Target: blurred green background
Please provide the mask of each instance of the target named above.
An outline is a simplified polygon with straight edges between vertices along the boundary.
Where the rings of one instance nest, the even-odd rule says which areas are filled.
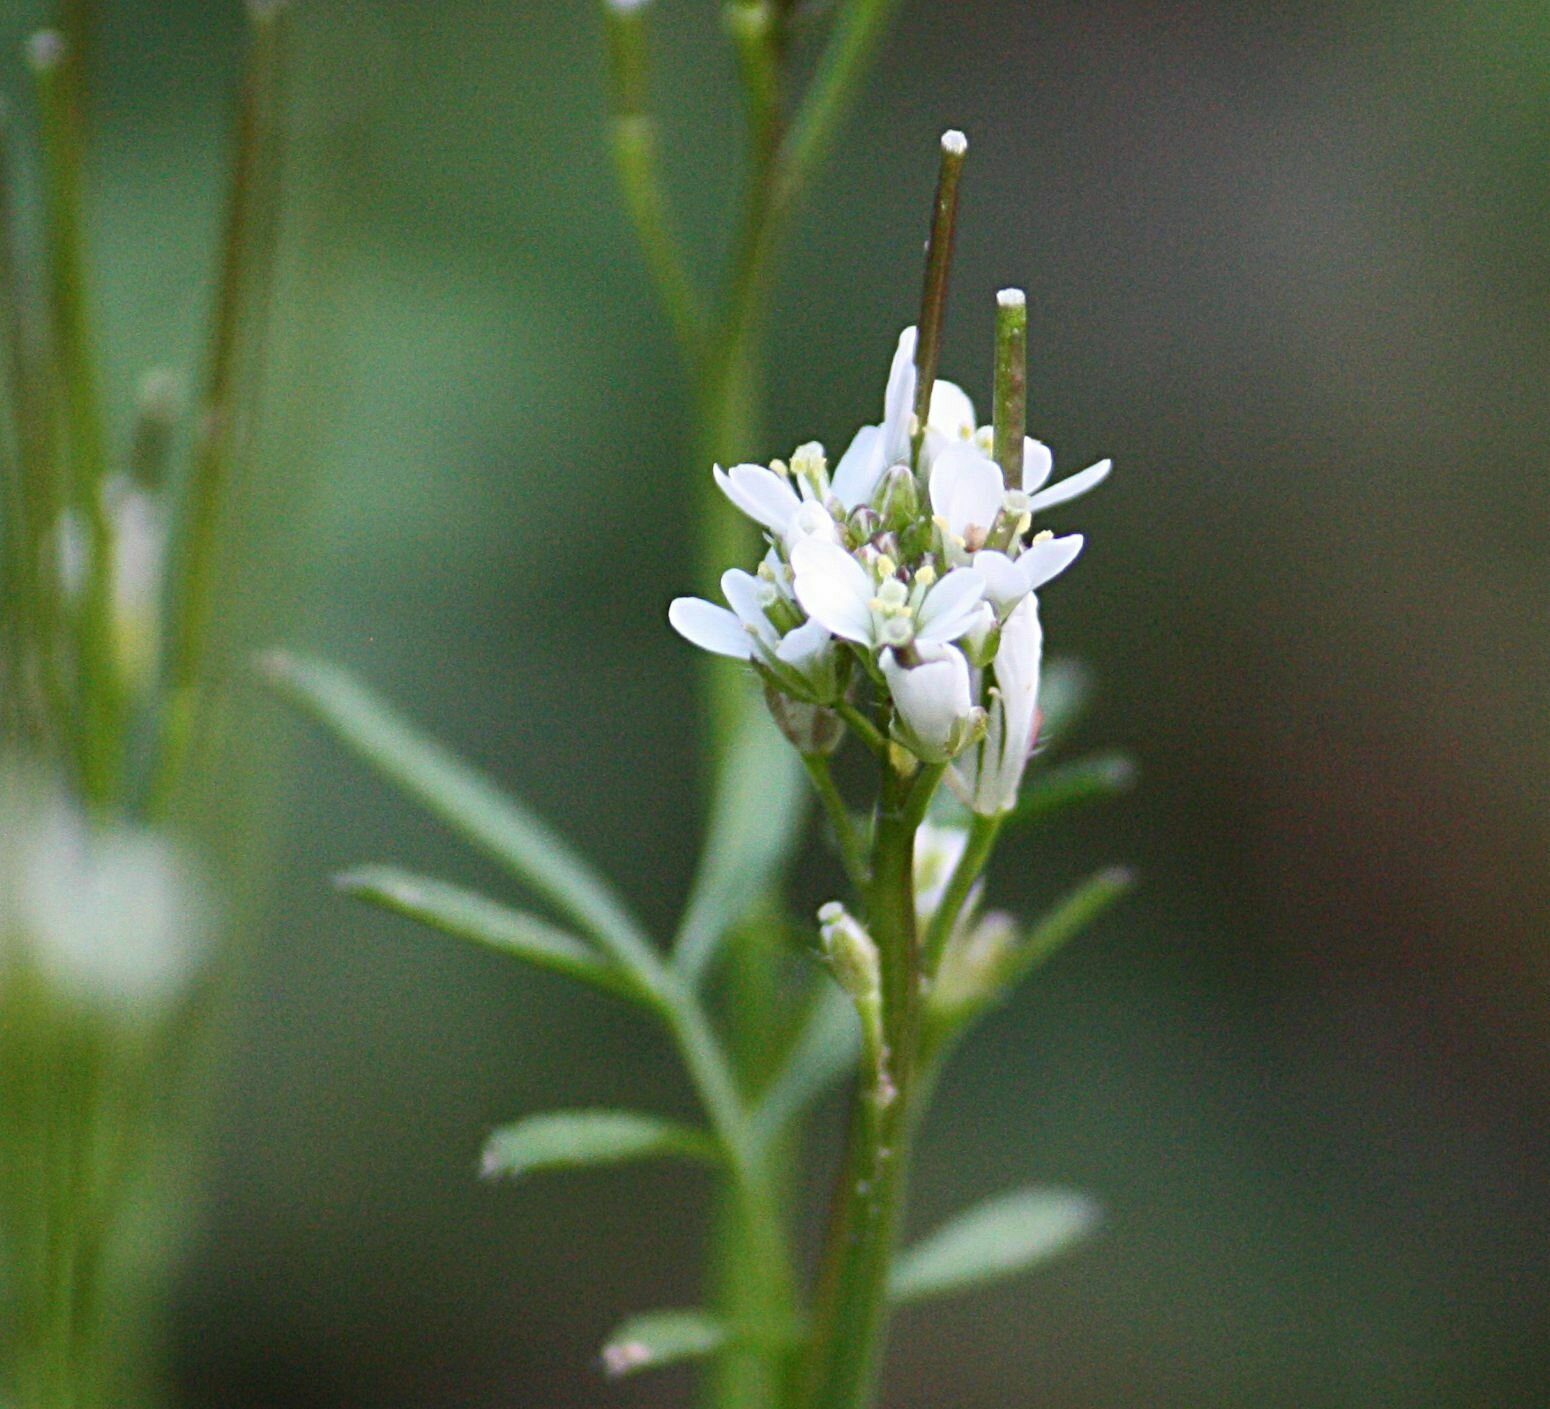
[[[1028,1177],[1092,1190],[1109,1211],[1098,1240],[1038,1278],[902,1321],[886,1401],[899,1407],[1543,1406],[1550,1395],[1550,397],[1550,15],[1540,3],[913,0],[798,226],[774,306],[768,453],[875,418],[892,338],[912,316],[939,130],[961,125],[973,142],[944,370],[985,396],[992,290],[1016,281],[1031,288],[1033,425],[1069,470],[1112,454],[1117,475],[1059,519],[1090,538],[1082,567],[1045,594],[1051,648],[1089,661],[1103,687],[1083,739],[1132,749],[1144,772],[1136,797],[1003,852],[993,897],[1032,906],[1100,862],[1135,861],[1145,889],[980,1033],[951,1074],[921,1151],[916,1224]],[[601,153],[601,21],[589,0],[308,0],[298,8],[290,194],[262,473],[248,487],[244,641],[285,639],[353,666],[562,825],[660,927],[686,883],[698,826],[693,660],[662,624],[666,600],[691,584],[686,401]],[[275,855],[213,1121],[217,1149],[177,1317],[178,1377],[188,1406],[447,1406],[685,1403],[687,1376],[604,1386],[593,1356],[623,1312],[693,1300],[705,1189],[677,1169],[483,1187],[473,1171],[488,1126],[554,1104],[688,1105],[655,1034],[586,995],[337,900],[326,879],[341,864],[381,858],[498,885],[438,831],[277,708],[235,670],[255,750],[279,739]],[[190,361],[207,295],[238,32],[235,0],[124,0],[101,8],[92,231],[117,406],[146,364]],[[658,0],[656,53],[673,180],[696,248],[714,260],[737,176],[734,78],[710,0]],[[46,7],[6,0],[3,88],[24,93],[20,43]]]

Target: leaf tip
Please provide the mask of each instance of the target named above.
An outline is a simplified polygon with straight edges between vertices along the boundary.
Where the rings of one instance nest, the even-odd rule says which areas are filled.
[[[649,1364],[653,1358],[649,1347],[639,1340],[631,1339],[611,1343],[605,1346],[600,1354],[604,1375],[611,1380],[621,1378]]]

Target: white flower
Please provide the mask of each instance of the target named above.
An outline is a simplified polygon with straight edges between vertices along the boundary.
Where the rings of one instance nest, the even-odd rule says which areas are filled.
[[[798,543],[792,554],[794,589],[802,609],[836,636],[872,648],[943,644],[956,640],[974,624],[985,580],[971,568],[956,569],[938,580],[928,568],[919,571],[912,586],[895,575],[895,565],[885,557],[877,558],[871,570],[836,544],[811,539]]]
[[[795,490],[789,480],[771,469],[756,464],[740,464],[725,472],[719,465],[712,469],[716,482],[732,503],[746,515],[774,533],[788,552],[798,542],[810,536],[837,542],[838,528],[810,479],[799,476]]]
[[[958,783],[971,809],[980,815],[997,816],[1016,806],[1020,782],[1034,742],[1042,645],[1037,598],[1030,594],[1012,613],[1003,626],[994,664],[995,683],[989,692],[987,730],[983,740],[965,754],[955,766]]]
[[[1080,553],[1084,544],[1083,535],[1075,534],[1060,537],[1040,536],[1014,559],[999,551],[983,550],[975,554],[972,560],[974,569],[984,577],[986,582],[985,597],[1000,618],[1005,619],[1026,596],[1064,571]]]
[[[864,426],[856,434],[834,471],[832,490],[847,512],[870,500],[883,473],[894,463],[910,463],[913,411],[917,387],[916,354],[917,332],[912,325],[901,333],[892,362],[885,394],[884,420],[881,424]],[[959,386],[938,378],[934,383],[928,416],[926,458],[939,446],[970,438],[974,432],[975,417],[972,402]]]
[[[763,664],[788,690],[820,703],[832,700],[837,692],[835,651],[829,631],[816,621],[804,621],[782,636],[769,614],[783,600],[778,587],[769,579],[734,569],[723,574],[720,585],[731,611],[700,598],[680,597],[669,606],[669,623],[688,641],[716,654]]]
[[[883,651],[880,663],[896,711],[904,743],[926,762],[942,762],[960,752],[971,736],[980,714],[972,699],[969,664],[962,652],[951,645],[917,646],[918,663],[906,666],[891,649]]]
[[[917,830],[914,847],[913,867],[917,914],[924,921],[934,914],[941,902],[966,847],[968,838],[967,830],[960,827],[942,827],[927,822]]]
[[[1053,469],[1053,454],[1045,444],[1031,438],[1025,438],[1023,489],[1030,497],[1025,508],[1028,513],[1036,513],[1083,495],[1103,481],[1112,470],[1112,460],[1105,459],[1052,485],[1045,487]]]

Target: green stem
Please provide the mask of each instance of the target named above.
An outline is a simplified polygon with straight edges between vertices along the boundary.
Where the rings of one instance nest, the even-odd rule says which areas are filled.
[[[888,1272],[902,1216],[912,1135],[918,1121],[916,1076],[920,1026],[920,973],[913,881],[914,838],[943,768],[923,768],[913,781],[885,765],[867,908],[867,928],[879,950],[882,973],[882,1023],[887,1062],[864,1064],[854,1106],[847,1159],[826,1242],[807,1370],[807,1409],[860,1409],[870,1402],[886,1330]]]
[[[865,896],[868,884],[868,873],[862,842],[850,812],[834,780],[828,758],[821,755],[803,755],[803,763],[819,797],[834,833],[846,874],[858,896]]]
[[[887,737],[853,704],[842,700],[834,706],[835,710],[873,755],[879,758],[885,757],[888,749]]]
[[[918,469],[921,448],[924,444],[933,388],[938,369],[955,233],[959,181],[968,146],[961,132],[950,131],[941,138],[941,153],[931,232],[928,243],[915,357],[917,376],[914,410],[916,429],[912,441],[912,463]]]
[[[1019,289],[1004,289],[997,296],[996,341],[994,376],[993,445],[997,462],[1002,471],[1003,481],[1007,490],[1021,490],[1023,481],[1024,443],[1026,415],[1027,315],[1025,294]]]
[[[966,845],[937,909],[928,926],[923,949],[924,971],[928,977],[935,974],[964,904],[990,856],[1003,820],[1001,816],[989,817],[975,814]]]
[[[236,467],[239,436],[252,418],[256,389],[243,374],[251,340],[245,333],[245,318],[260,319],[272,282],[277,184],[271,177],[278,160],[286,7],[282,0],[252,0],[248,7],[250,34],[239,99],[233,171],[222,241],[221,263],[195,441],[193,466],[181,528],[181,554],[171,595],[174,611],[168,666],[168,691],[161,749],[150,810],[160,811],[193,741],[197,729],[198,696],[212,612],[215,570],[220,548],[221,511]]]
[[[107,465],[98,380],[90,333],[83,227],[81,125],[73,66],[77,61],[60,35],[49,30],[35,36],[28,50],[36,82],[43,149],[50,319],[70,455],[70,474],[64,497],[73,506],[85,536],[86,571],[79,610],[77,645],[82,781],[89,802],[105,807],[118,793],[122,771],[123,693],[114,658],[111,600],[114,547],[102,491]]]
[[[667,976],[661,986],[665,1016],[711,1125],[717,1133],[729,1165],[729,1187],[722,1202],[717,1241],[717,1281],[731,1280],[719,1308],[734,1321],[733,1348],[725,1354],[715,1386],[717,1402],[769,1408],[784,1401],[787,1358],[797,1314],[795,1273],[776,1180],[750,1112],[739,1093],[728,1060],[696,997]]]

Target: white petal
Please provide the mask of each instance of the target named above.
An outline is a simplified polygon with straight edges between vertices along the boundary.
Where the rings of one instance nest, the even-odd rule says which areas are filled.
[[[872,615],[869,605],[873,592],[871,580],[865,569],[839,545],[816,539],[804,539],[791,552],[795,594],[803,609],[836,636],[863,644],[870,644],[872,637]]]
[[[1048,479],[1053,469],[1053,456],[1048,446],[1031,437],[1024,437],[1023,491],[1030,494],[1042,487]]]
[[[863,427],[858,431],[836,467],[830,489],[848,512],[870,499],[883,472],[887,467],[883,452],[883,432],[880,426],[871,425]]]
[[[733,466],[731,472],[715,471],[717,483],[735,506],[749,517],[778,534],[784,534],[787,525],[800,508],[800,500],[789,484],[767,467],[751,464]]]
[[[917,620],[916,639],[923,643],[944,643],[957,639],[975,623],[978,606],[985,593],[985,578],[972,569],[960,568],[948,573],[929,590],[920,607]]]
[[[1015,563],[1003,553],[984,549],[973,556],[973,567],[985,580],[985,598],[995,609],[997,615],[1004,615],[1011,611],[1030,590],[1021,567],[1021,560]]]
[[[832,541],[839,541],[838,527],[828,509],[814,501],[804,501],[788,521],[781,535],[789,547],[804,538],[816,537]]]
[[[917,336],[915,327],[910,326],[901,333],[891,367],[885,397],[885,409],[883,427],[883,447],[885,464],[908,461],[910,452],[910,424],[916,392],[917,378],[915,362]]]
[[[902,667],[892,651],[884,651],[880,663],[896,708],[904,724],[929,757],[944,757],[956,726],[968,715],[972,707],[968,664],[961,652],[952,647],[941,647],[933,650],[923,663],[911,668]]]
[[[1037,613],[1037,598],[1029,596],[1005,623],[995,662],[996,688],[990,705],[987,734],[982,744],[974,751],[973,810],[986,815],[998,815],[1015,807],[1022,776],[1033,741],[1043,635]]]
[[[819,661],[830,647],[832,639],[831,633],[817,620],[809,620],[786,635],[780,642],[776,650],[777,659],[803,672]]]
[[[1073,499],[1087,492],[1103,481],[1108,475],[1112,467],[1112,462],[1106,459],[1033,495],[1029,503],[1029,512],[1035,512]]]
[[[974,434],[977,424],[974,405],[965,391],[952,381],[937,379],[933,385],[928,420],[928,428],[954,440],[970,440]]]
[[[721,591],[743,627],[751,629],[765,644],[773,647],[779,636],[765,612],[764,605],[775,596],[773,587],[752,574],[736,569],[731,569],[724,573],[720,581]]]
[[[934,514],[946,520],[951,533],[962,539],[973,526],[986,533],[992,527],[1006,495],[999,467],[971,444],[964,443],[949,448],[934,460],[930,478],[930,496]]]
[[[1030,545],[1017,560],[1015,566],[1023,577],[1027,590],[1034,591],[1063,572],[1079,555],[1084,545],[1084,537],[1078,533],[1055,538],[1037,541]]]
[[[752,654],[751,639],[736,615],[731,611],[699,598],[681,597],[670,603],[668,618],[672,627],[693,644],[719,655],[740,659],[750,659]]]

